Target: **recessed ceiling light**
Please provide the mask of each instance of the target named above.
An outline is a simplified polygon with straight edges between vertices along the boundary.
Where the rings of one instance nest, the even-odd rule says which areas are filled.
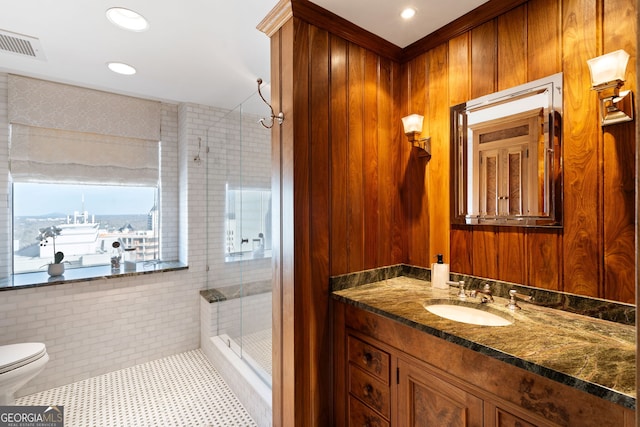
[[[401,13],[401,17],[406,20],[410,19],[411,18],[416,14],[416,10],[413,8],[409,8],[411,7],[404,9]]]
[[[141,15],[136,12],[125,8],[115,7],[107,10],[106,13],[107,18],[115,25],[121,28],[137,32],[141,32],[146,30],[150,27],[148,21]]]
[[[136,73],[136,69],[133,67],[127,64],[118,62],[111,62],[107,63],[107,65],[110,70],[116,73],[126,75],[132,75]]]

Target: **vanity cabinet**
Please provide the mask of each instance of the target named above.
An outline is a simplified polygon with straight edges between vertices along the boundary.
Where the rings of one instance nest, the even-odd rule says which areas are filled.
[[[478,427],[482,426],[483,403],[481,399],[453,383],[447,381],[437,375],[428,365],[415,361],[398,358],[398,379],[397,383],[398,395],[398,425],[407,426],[427,426]]]
[[[334,301],[335,425],[359,427],[406,426],[497,427],[609,426],[630,427],[634,425],[634,411],[589,394],[420,331],[401,323],[350,305]]]
[[[349,335],[347,343],[349,408],[350,425],[357,426],[388,426],[391,412],[390,372],[390,354],[370,343],[359,339],[355,336]]]

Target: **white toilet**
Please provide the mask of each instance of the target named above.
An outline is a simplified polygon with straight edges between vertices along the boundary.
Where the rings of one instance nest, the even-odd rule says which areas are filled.
[[[14,393],[42,371],[49,359],[44,343],[21,343],[15,344],[0,346],[0,406],[15,404]]]

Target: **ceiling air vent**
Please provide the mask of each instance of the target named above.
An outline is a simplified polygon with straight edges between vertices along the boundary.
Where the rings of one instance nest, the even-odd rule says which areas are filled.
[[[0,52],[3,51],[34,58],[42,60],[46,60],[40,41],[37,38],[15,33],[0,29]]]

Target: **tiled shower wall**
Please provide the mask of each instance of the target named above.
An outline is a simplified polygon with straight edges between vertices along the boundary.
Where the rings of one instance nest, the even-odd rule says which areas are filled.
[[[180,140],[187,140],[194,151],[189,153],[188,162],[196,164],[199,171],[204,171],[206,178],[192,183],[189,190],[207,195],[190,205],[190,210],[196,210],[189,215],[189,221],[195,220],[204,233],[196,237],[198,247],[206,246],[206,252],[197,253],[191,252],[190,257],[195,256],[209,267],[208,282],[207,287],[214,288],[271,279],[271,259],[267,258],[235,262],[225,262],[224,247],[226,185],[234,187],[271,189],[271,155],[270,132],[258,124],[259,115],[243,113],[241,121],[236,110],[231,112],[217,108],[191,104],[181,104],[179,108],[180,124]],[[203,160],[199,163],[193,160],[198,155],[198,141],[201,141],[200,158]],[[211,150],[205,154],[206,145]]]
[[[198,135],[204,135],[212,122],[226,114],[225,110],[202,106],[162,104],[162,223],[164,227],[173,227],[180,231],[164,242],[165,255],[179,254],[180,260],[189,264],[189,270],[73,283],[36,288],[0,291],[0,345],[19,342],[43,341],[51,358],[44,371],[20,391],[21,396],[195,348],[200,347],[199,290],[206,288],[208,239],[204,232],[206,215],[205,192],[206,164],[192,161],[198,150]],[[8,190],[8,138],[6,82],[8,75],[0,73],[0,241],[10,242],[10,215],[6,205]],[[10,264],[10,245],[0,245],[0,272],[5,278]],[[222,261],[217,267],[216,274],[224,273],[225,267]],[[270,260],[263,260],[259,267],[270,268]]]

